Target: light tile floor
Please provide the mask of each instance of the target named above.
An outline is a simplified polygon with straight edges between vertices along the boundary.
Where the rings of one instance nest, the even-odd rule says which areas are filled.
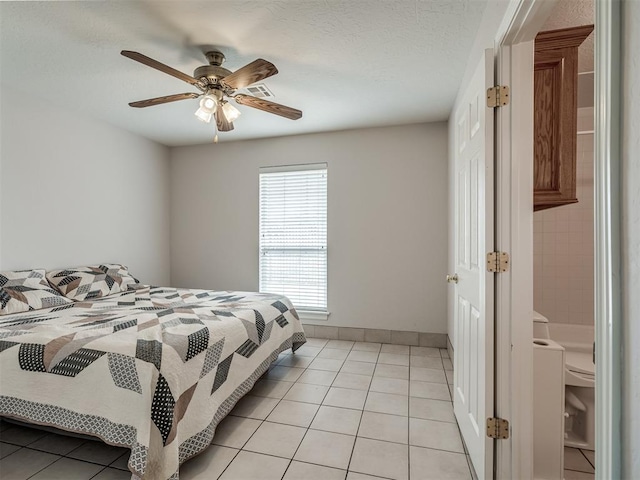
[[[565,469],[564,474],[564,480],[595,480],[595,453],[594,451],[565,447],[564,452]]]
[[[452,479],[469,480],[471,476],[468,461],[453,413],[449,381],[453,378],[447,351],[434,348],[416,347],[331,340],[311,339],[292,356],[290,351],[283,353],[250,393],[242,399],[218,428],[211,447],[181,467],[180,478],[184,480],[247,480],[256,479],[299,480]],[[128,453],[125,449],[108,446],[100,442],[61,436],[2,422],[0,426],[0,474],[4,480],[41,479],[45,480],[130,479],[126,464]]]

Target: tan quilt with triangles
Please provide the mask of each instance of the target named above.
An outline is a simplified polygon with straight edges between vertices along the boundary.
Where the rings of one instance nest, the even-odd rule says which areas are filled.
[[[286,297],[248,292],[222,292],[154,287],[143,287],[96,300],[76,302],[62,306],[0,317],[0,415],[98,437],[107,443],[131,448],[129,465],[133,478],[154,479],[179,479],[179,464],[210,446],[217,425],[281,353],[288,348],[296,349],[306,341],[302,327],[294,308]]]

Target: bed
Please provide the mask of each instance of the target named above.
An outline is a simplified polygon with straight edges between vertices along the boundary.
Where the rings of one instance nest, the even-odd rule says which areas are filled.
[[[67,431],[95,436],[107,443],[132,449],[128,464],[133,479],[179,479],[179,465],[209,447],[218,424],[283,351],[298,348],[306,341],[299,319],[289,300],[283,296],[245,292],[228,292],[154,287],[135,285],[135,289],[93,300],[78,301],[50,308],[0,317],[0,415],[34,424],[51,426]]]

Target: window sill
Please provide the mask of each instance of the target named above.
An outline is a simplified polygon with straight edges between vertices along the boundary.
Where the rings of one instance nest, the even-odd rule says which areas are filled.
[[[328,321],[329,314],[331,313],[327,311],[305,310],[297,310],[298,315],[301,321],[303,322],[307,321],[311,322],[320,321]]]

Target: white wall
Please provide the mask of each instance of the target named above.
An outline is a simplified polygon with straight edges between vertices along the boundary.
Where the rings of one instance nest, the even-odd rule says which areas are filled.
[[[102,122],[86,117],[80,112],[63,110],[3,86],[1,91],[0,192],[0,222],[2,226],[0,244],[0,270],[67,267],[107,262],[125,263],[142,282],[167,285],[169,281],[169,152],[167,148]]]
[[[326,325],[441,333],[446,331],[447,186],[447,127],[444,123],[358,130],[199,146],[173,148],[171,154],[171,283],[178,286],[241,290],[258,290],[258,170],[260,166],[328,162],[328,306],[331,314]]]
[[[534,253],[533,257],[534,273],[534,309],[547,317],[551,322],[579,324],[594,326],[594,152],[593,133],[578,135],[577,146],[577,193],[578,203],[534,212],[533,237]],[[584,118],[584,114],[590,115],[590,122],[586,130],[593,131],[593,108],[584,108],[579,110],[579,120]]]
[[[638,478],[640,474],[640,269],[640,138],[640,110],[637,103],[640,98],[640,58],[637,47],[640,43],[640,2],[633,0],[627,0],[623,2],[622,72],[623,76],[622,101],[623,110],[622,121],[622,132],[623,136],[621,181],[622,213],[622,250],[621,261],[623,268],[622,284],[624,329],[622,338],[624,359],[623,376],[623,405],[622,418],[623,470],[624,478]]]

